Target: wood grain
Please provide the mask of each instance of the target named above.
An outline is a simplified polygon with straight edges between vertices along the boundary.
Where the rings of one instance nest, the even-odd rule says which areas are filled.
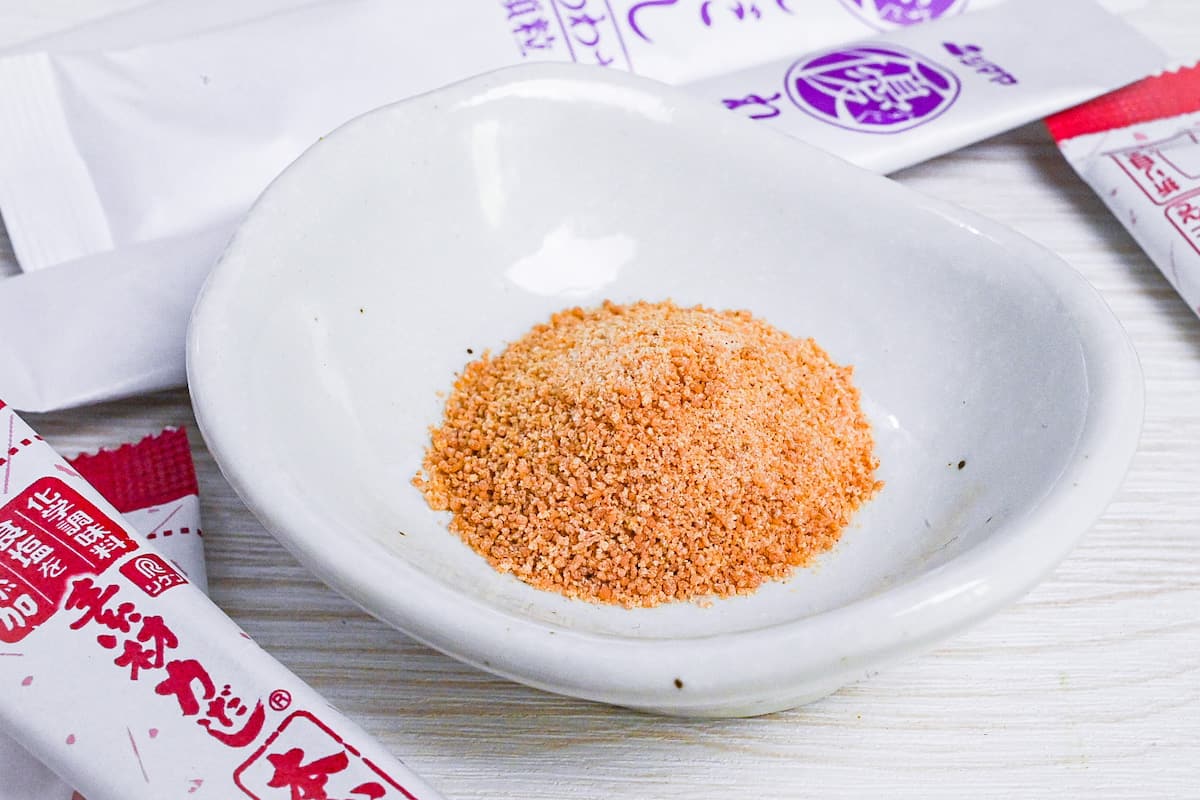
[[[809,707],[750,720],[695,722],[662,719],[548,695],[484,675],[407,639],[364,614],[316,581],[268,536],[225,483],[194,429],[187,394],[182,390],[76,411],[30,417],[30,423],[66,454],[134,438],[172,424],[190,425],[200,476],[213,596],[250,634],[455,800],[649,798],[956,798],[1200,798],[1200,323],[1062,158],[1036,124],[897,175],[909,187],[967,206],[1016,228],[1064,256],[1098,288],[1132,335],[1145,371],[1147,406],[1142,444],[1122,490],[1079,547],[1041,586],[1012,607],[927,655],[892,667]],[[1137,24],[1181,55],[1200,44],[1200,18],[1192,0],[1162,1],[1134,18]],[[7,243],[0,236],[0,270],[13,270]]]

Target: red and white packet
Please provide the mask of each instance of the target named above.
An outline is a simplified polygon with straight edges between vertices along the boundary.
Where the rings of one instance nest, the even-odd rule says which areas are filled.
[[[69,459],[68,465],[85,478],[148,540],[154,540],[161,553],[176,566],[201,590],[207,590],[197,481],[186,432],[181,429],[168,429],[155,436],[149,436],[136,443]],[[37,760],[15,740],[0,733],[0,800],[77,800],[80,796]],[[0,453],[0,470],[7,465],[8,454]]]
[[[0,438],[8,443],[0,472],[0,727],[90,800],[159,800],[166,798],[289,800],[429,800],[440,796],[299,679],[256,645],[156,545],[167,541],[160,526],[154,544],[0,400]]]
[[[1062,153],[1142,247],[1193,311],[1200,316],[1200,64],[1152,77],[1049,118],[1046,122]]]
[[[135,443],[70,458],[67,463],[96,489],[126,520],[184,574],[200,590],[207,593],[207,580],[200,522],[199,490],[187,435],[182,428],[173,428]]]

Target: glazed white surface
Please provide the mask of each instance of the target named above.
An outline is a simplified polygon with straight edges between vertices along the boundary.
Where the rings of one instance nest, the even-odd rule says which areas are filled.
[[[188,381],[201,430],[224,474],[266,527],[316,575],[372,613],[422,641],[491,672],[558,693],[685,716],[744,716],[795,707],[931,645],[1012,601],[1052,569],[1099,514],[1121,482],[1135,447],[1142,414],[1142,379],[1129,340],[1093,288],[1057,256],[1003,227],[728,115],[663,84],[612,72],[545,65],[500,71],[370,113],[325,137],[276,180],[251,210],[201,292],[188,334]],[[837,547],[813,566],[743,597],[634,610],[570,600],[497,573],[452,535],[411,484],[449,385],[473,351],[496,350],[564,306],[663,299],[750,310],[795,335],[812,336],[840,362],[852,364],[873,429],[885,487],[856,517]]]

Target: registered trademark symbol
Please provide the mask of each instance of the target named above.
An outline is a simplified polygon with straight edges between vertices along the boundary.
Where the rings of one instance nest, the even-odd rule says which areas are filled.
[[[271,693],[269,697],[269,705],[275,711],[280,712],[285,710],[292,704],[292,697],[289,691],[280,689]]]

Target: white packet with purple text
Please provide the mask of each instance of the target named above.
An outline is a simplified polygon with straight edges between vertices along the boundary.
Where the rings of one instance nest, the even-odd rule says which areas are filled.
[[[1131,27],[1090,0],[1010,0],[1002,5],[974,14],[947,19],[689,84],[686,88],[723,104],[726,108],[875,171],[891,172],[951,151],[1131,83],[1164,67],[1168,56]]]
[[[867,34],[878,27],[911,24],[964,10],[962,0],[807,0],[746,0],[740,3],[690,2],[683,0],[469,0],[423,5],[418,14],[405,4],[381,0],[331,0],[147,44],[60,52],[53,45],[0,60],[0,204],[21,269],[29,271],[156,239],[190,234],[240,215],[273,177],[320,136],[367,110],[496,68],[536,61],[571,61],[628,70],[671,83],[697,80]],[[999,0],[974,0],[971,8],[995,4]]]
[[[884,30],[918,27],[945,16],[977,17],[1002,0],[740,0],[720,3],[685,0],[457,0],[414,8],[387,0],[293,0],[263,0],[251,9],[227,0],[196,5],[180,0],[146,0],[139,8],[20,47],[0,61],[0,208],[24,274],[0,283],[0,390],[20,410],[50,411],[184,384],[183,331],[194,294],[238,218],[270,180],[317,138],[360,112],[488,70],[538,59],[601,64],[676,83],[694,82]],[[1050,5],[1038,4],[1022,24],[1037,29]],[[1143,0],[1105,0],[1105,6],[1124,10],[1141,6]]]

